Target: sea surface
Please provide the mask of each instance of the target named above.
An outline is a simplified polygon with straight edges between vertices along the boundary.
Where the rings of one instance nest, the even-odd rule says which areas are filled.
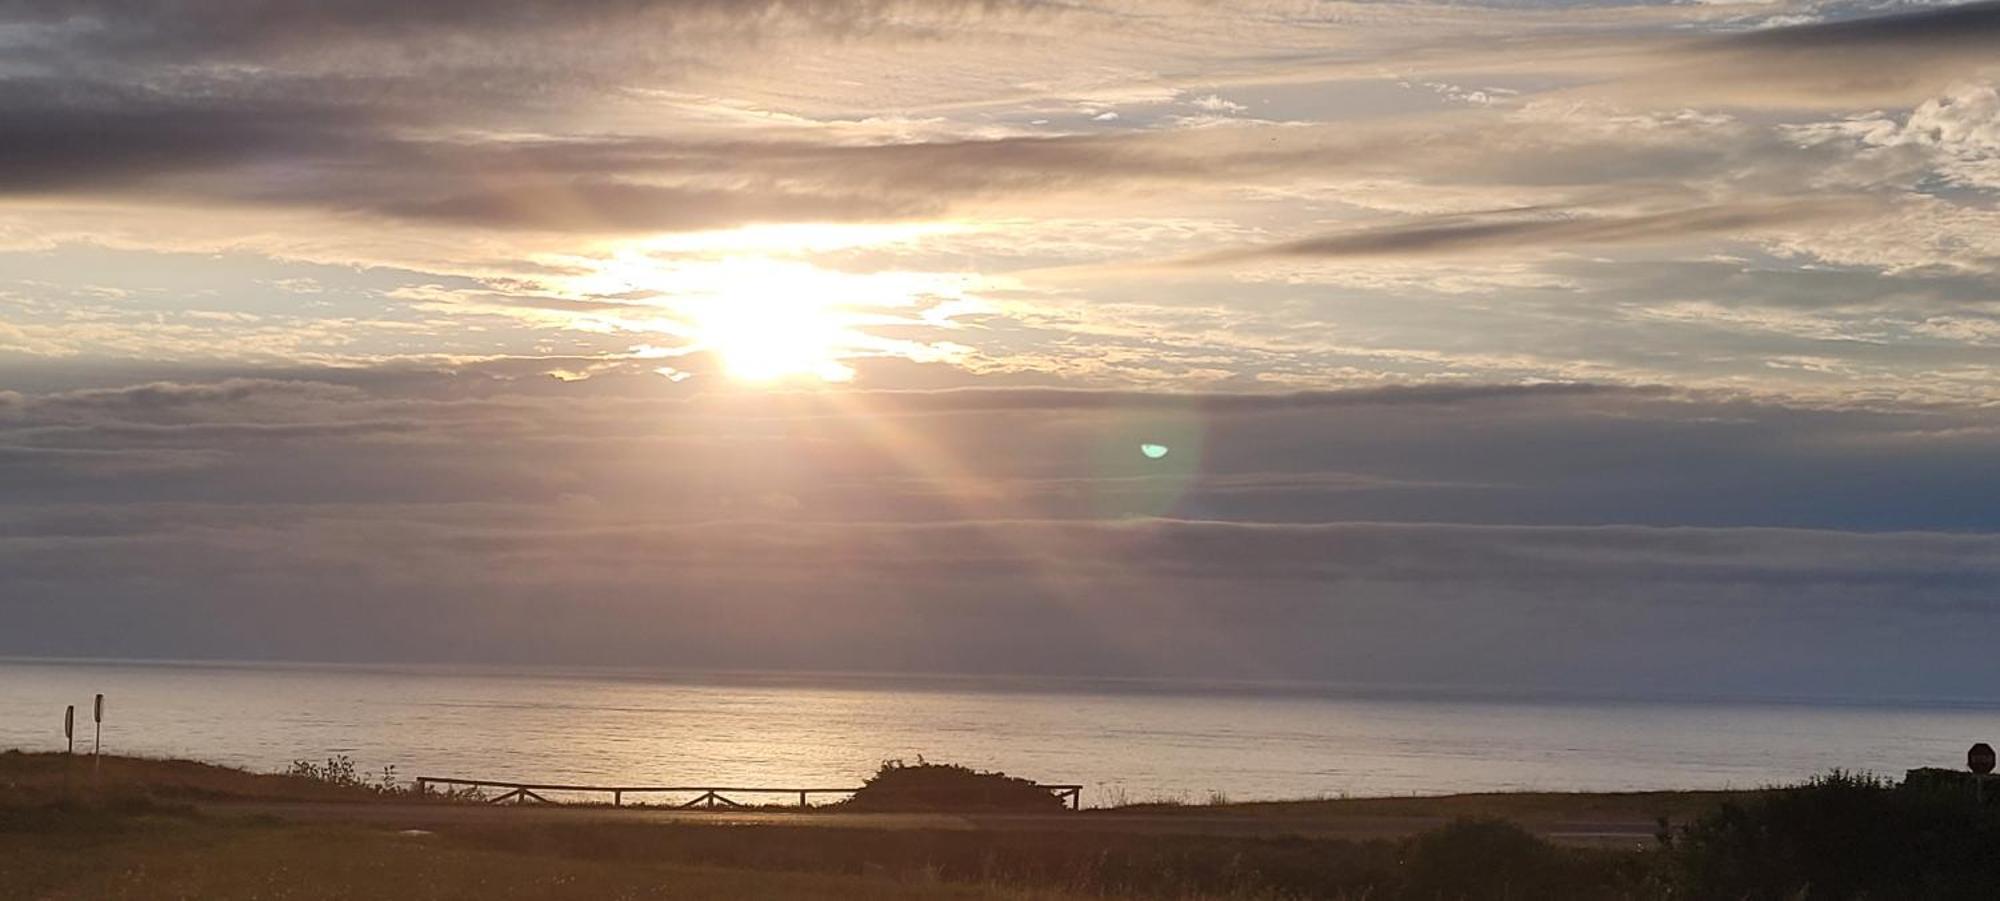
[[[102,743],[108,753],[183,756],[272,772],[296,760],[348,755],[362,771],[560,783],[843,787],[857,785],[885,759],[950,761],[1054,783],[1083,783],[1085,806],[1159,799],[1192,801],[1426,794],[1470,791],[1743,788],[1799,780],[1836,767],[1894,775],[1923,764],[1959,768],[1972,741],[2000,741],[2000,706],[1818,701],[1631,700],[1480,695],[1440,690],[1363,690],[1316,686],[953,677],[516,671],[261,664],[0,661],[0,748],[61,750],[63,706],[78,705],[78,750],[92,746],[91,695],[108,696]]]

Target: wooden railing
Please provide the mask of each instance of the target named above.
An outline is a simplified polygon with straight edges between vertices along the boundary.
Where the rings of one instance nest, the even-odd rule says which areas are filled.
[[[607,786],[530,783],[448,777],[420,776],[413,781],[419,793],[428,793],[433,786],[455,786],[477,791],[488,788],[505,789],[504,793],[489,800],[492,804],[537,802],[546,804],[553,803],[540,792],[556,792],[610,795],[614,806],[622,806],[625,796],[643,794],[694,794],[693,799],[673,806],[677,809],[716,808],[746,809],[752,807],[724,795],[759,795],[796,796],[798,809],[809,808],[811,795],[853,795],[859,788],[785,788],[686,786]],[[1082,785],[1062,784],[1037,784],[1074,810],[1079,809]]]

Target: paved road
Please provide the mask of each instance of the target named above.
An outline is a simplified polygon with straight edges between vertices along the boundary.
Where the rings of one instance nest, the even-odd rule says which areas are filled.
[[[1253,836],[1301,836],[1356,839],[1401,837],[1445,824],[1447,817],[1333,812],[1307,815],[1253,816],[1181,811],[1166,813],[1125,813],[1098,810],[1063,814],[926,814],[683,810],[629,807],[543,806],[298,802],[213,802],[197,806],[203,813],[218,816],[264,816],[293,821],[360,823],[400,829],[424,829],[462,825],[593,823],[608,822],[807,826],[885,829],[1019,830],[1071,830],[1155,834],[1187,834]],[[1529,821],[1523,824],[1551,840],[1569,844],[1625,846],[1650,842],[1656,826],[1651,821],[1603,818],[1588,820]]]

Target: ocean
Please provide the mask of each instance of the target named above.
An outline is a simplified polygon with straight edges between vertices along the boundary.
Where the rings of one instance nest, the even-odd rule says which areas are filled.
[[[363,772],[544,782],[825,787],[857,785],[885,759],[948,761],[1049,782],[1084,784],[1084,806],[1168,799],[1188,802],[1491,791],[1743,788],[1795,781],[1836,768],[1896,775],[1915,766],[1960,767],[1971,742],[2000,740],[2000,705],[1505,696],[1430,689],[844,674],[709,674],[459,669],[445,667],[41,661],[0,661],[0,748],[60,750],[64,705],[78,705],[78,750],[91,748],[90,701],[95,692],[108,696],[102,744],[111,753],[187,757],[270,772],[293,762],[347,754]]]

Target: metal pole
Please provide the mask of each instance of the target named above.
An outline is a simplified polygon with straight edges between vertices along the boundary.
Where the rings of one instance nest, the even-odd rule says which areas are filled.
[[[101,769],[101,727],[104,711],[104,697],[103,693],[97,693],[94,700],[93,718],[95,723],[95,732],[93,744],[93,785],[97,783]]]
[[[67,800],[71,799],[73,793],[72,778],[74,751],[74,723],[75,705],[66,705],[64,724],[64,729],[68,747],[64,762],[63,796]]]

